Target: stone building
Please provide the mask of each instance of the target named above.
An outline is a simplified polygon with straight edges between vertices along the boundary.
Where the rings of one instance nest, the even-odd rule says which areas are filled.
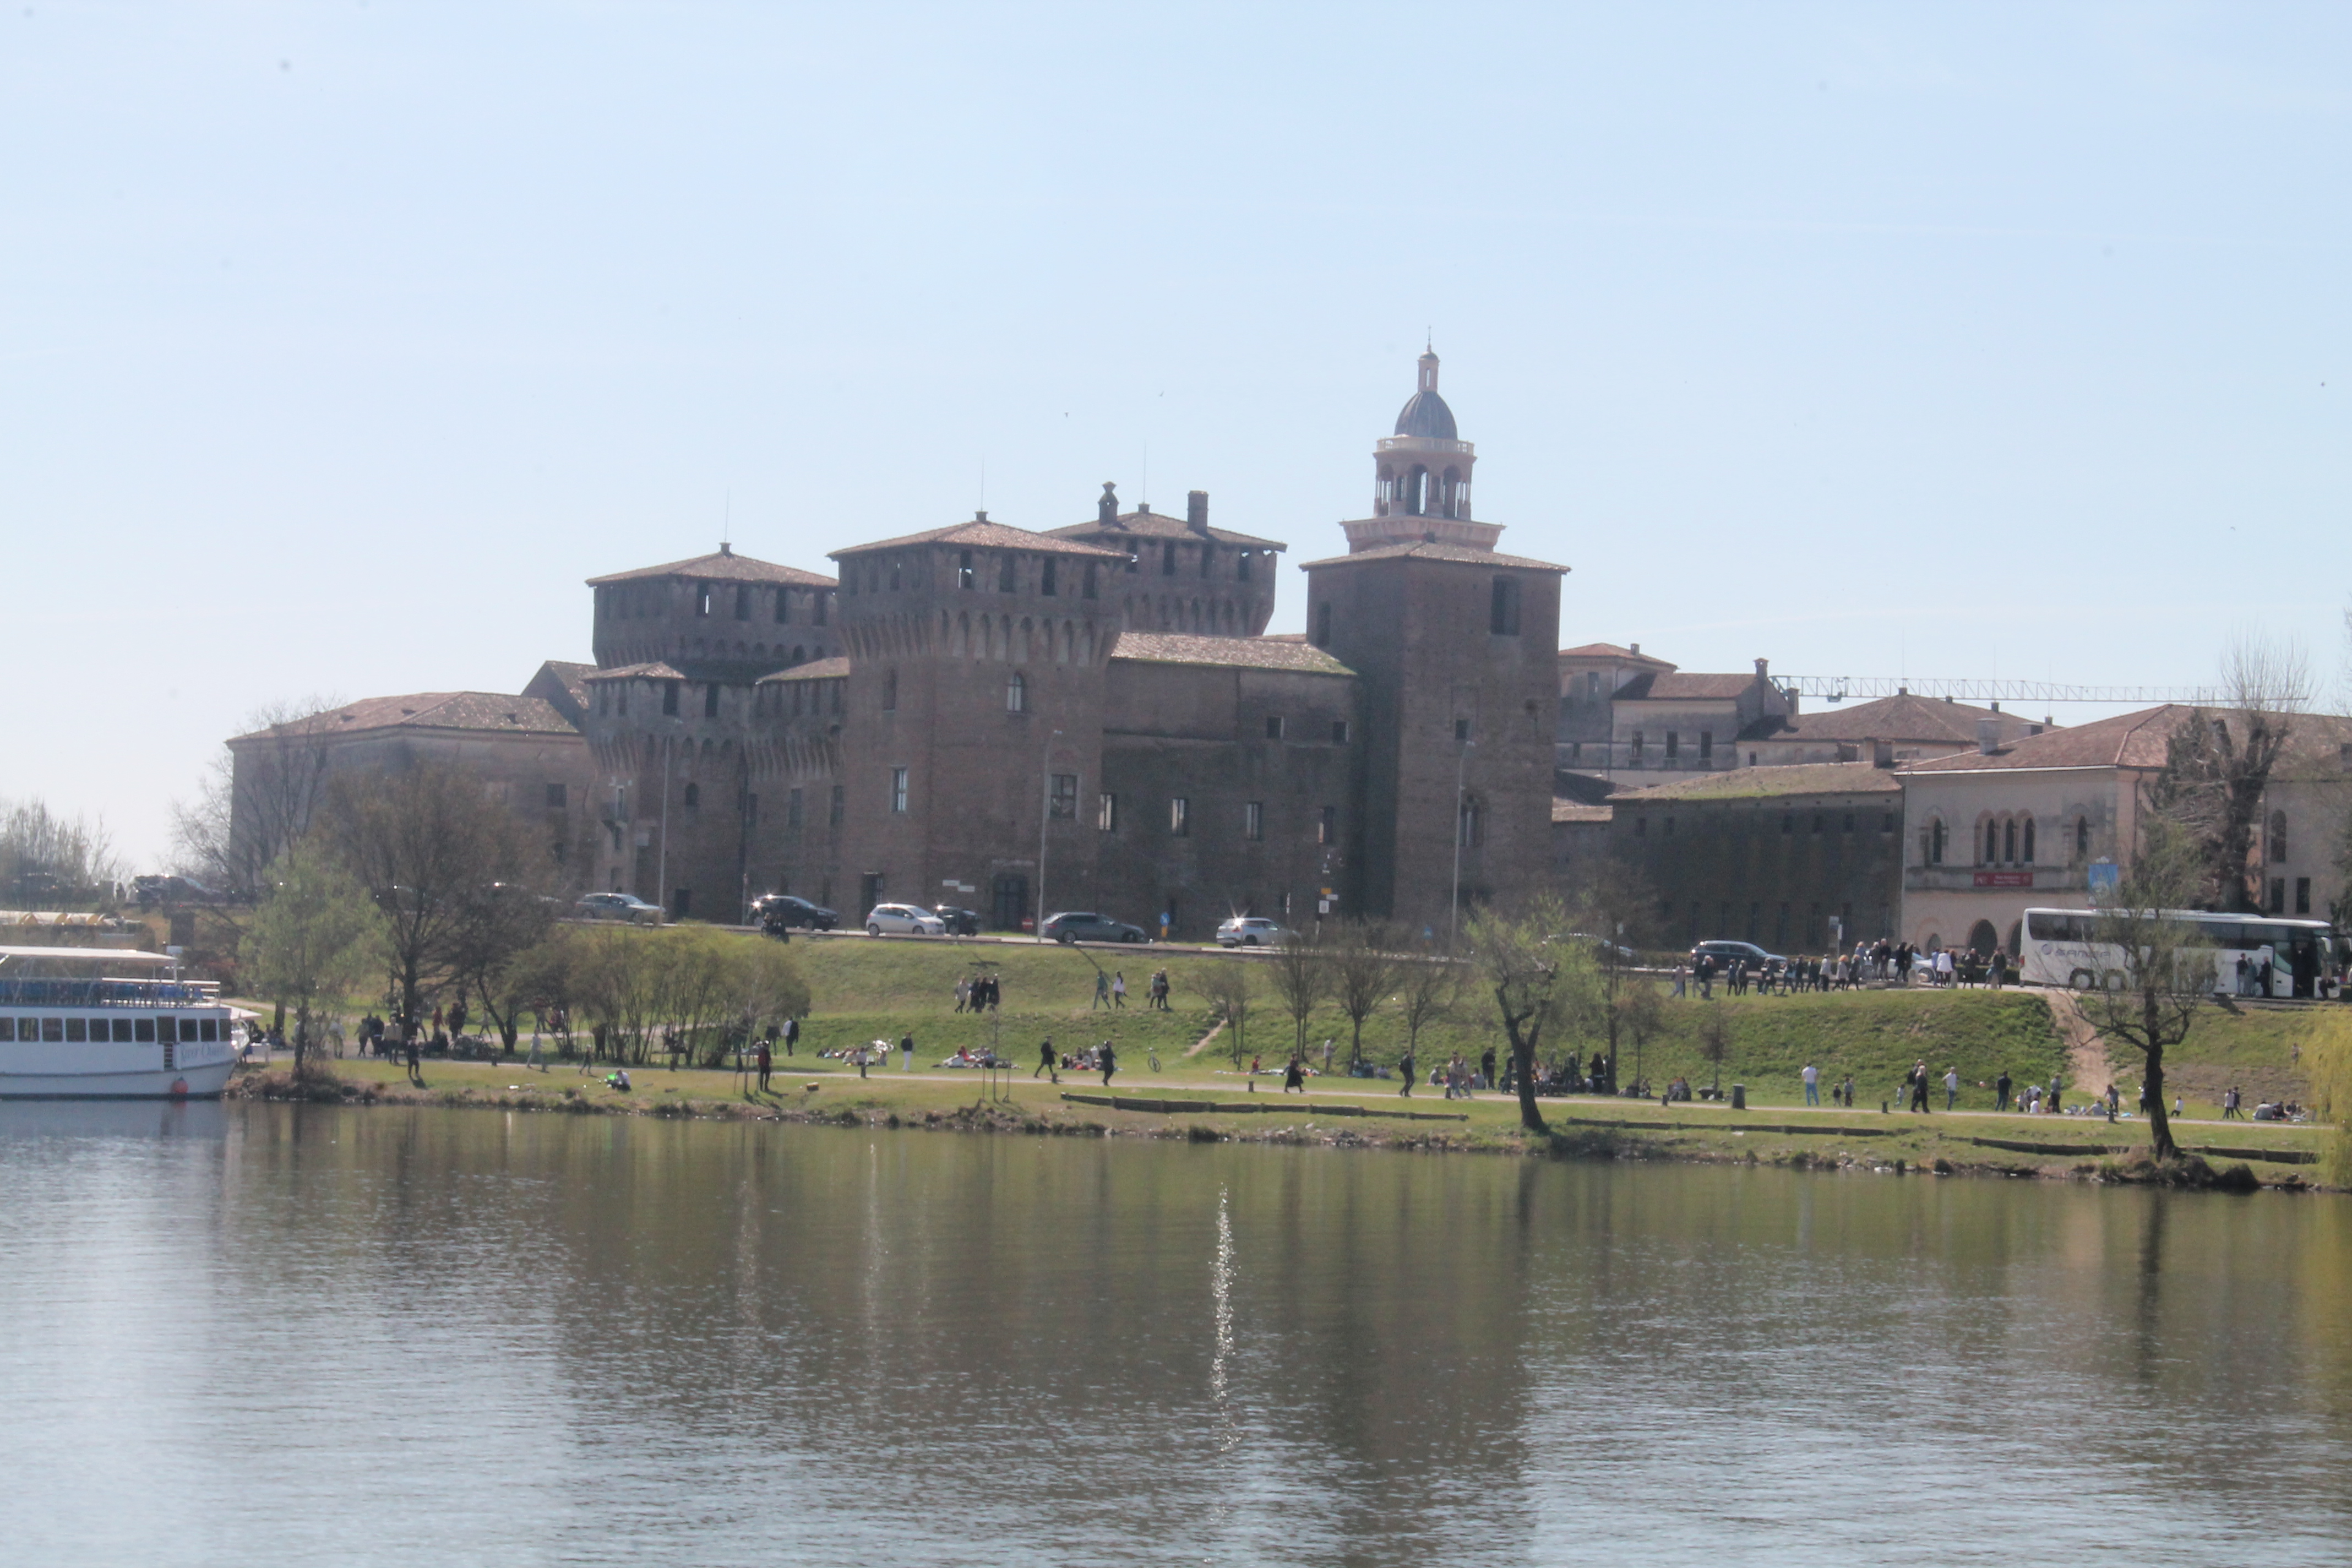
[[[1181,518],[1120,503],[1108,484],[1088,521],[1034,531],[988,519],[834,550],[838,579],[753,559],[732,551],[591,579],[595,668],[549,666],[532,689],[531,723],[566,755],[567,860],[584,885],[637,893],[681,916],[735,921],[760,892],[793,891],[857,917],[882,900],[974,908],[994,928],[1017,929],[1053,909],[1091,908],[1197,940],[1231,913],[1390,915],[1442,933],[1456,900],[1518,900],[1544,887],[1549,847],[1560,567],[1496,552],[1501,527],[1472,518],[1473,445],[1461,439],[1430,353],[1392,433],[1375,443],[1372,515],[1340,525],[1347,551],[1306,565],[1308,634],[1268,637],[1284,543],[1214,527],[1197,490]]]

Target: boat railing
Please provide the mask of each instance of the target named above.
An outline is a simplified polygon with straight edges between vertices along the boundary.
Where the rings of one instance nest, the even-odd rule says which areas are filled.
[[[215,1000],[203,987],[190,983],[111,980],[108,979],[0,979],[0,1006],[82,1007],[87,1008],[204,1005]]]

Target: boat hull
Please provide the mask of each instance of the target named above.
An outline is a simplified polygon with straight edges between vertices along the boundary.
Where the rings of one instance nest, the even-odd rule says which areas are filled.
[[[137,1068],[109,1071],[0,1070],[0,1100],[129,1099],[133,1100],[213,1099],[221,1095],[235,1068],[232,1060],[170,1068]]]

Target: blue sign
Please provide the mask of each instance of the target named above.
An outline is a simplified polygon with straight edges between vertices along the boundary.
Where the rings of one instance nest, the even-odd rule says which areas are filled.
[[[2095,908],[2105,906],[2120,884],[2120,868],[2113,861],[2103,858],[2087,867],[2087,889],[2090,902]]]

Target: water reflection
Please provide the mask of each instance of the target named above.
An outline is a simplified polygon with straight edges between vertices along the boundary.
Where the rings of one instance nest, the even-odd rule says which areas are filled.
[[[0,1394],[25,1558],[46,1562],[873,1562],[1683,1563],[1700,1557],[1873,1563],[1897,1551],[1948,1561],[2340,1561],[2346,1538],[2346,1208],[2338,1199],[2210,1197],[1967,1182],[505,1115],[212,1106],[0,1108]],[[193,1468],[202,1483],[125,1488]]]

